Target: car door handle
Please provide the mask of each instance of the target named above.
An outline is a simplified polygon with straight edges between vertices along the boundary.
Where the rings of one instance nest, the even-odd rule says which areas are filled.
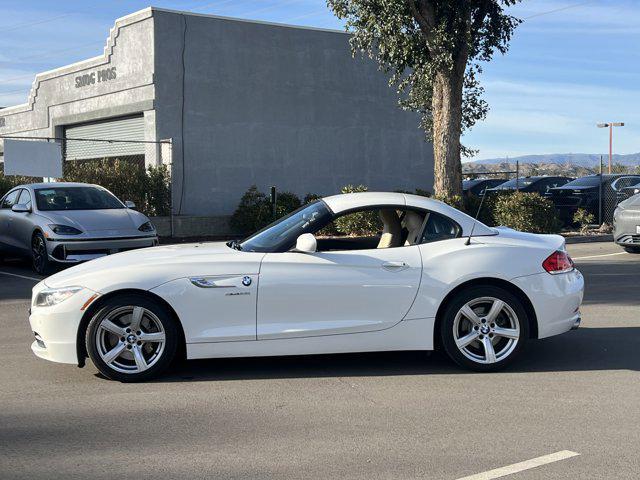
[[[395,272],[404,270],[410,267],[407,263],[399,261],[395,261],[393,262],[386,262],[382,264],[382,268],[388,271]]]

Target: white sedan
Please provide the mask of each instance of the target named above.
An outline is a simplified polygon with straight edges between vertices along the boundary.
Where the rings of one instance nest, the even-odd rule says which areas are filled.
[[[153,247],[109,256],[67,269],[34,286],[30,322],[35,338],[31,350],[44,359],[83,366],[87,355],[104,376],[121,381],[142,381],[165,370],[179,351],[189,359],[225,357],[271,356],[352,352],[443,349],[457,364],[478,371],[494,371],[508,364],[528,340],[560,334],[579,326],[584,280],[566,252],[563,238],[555,235],[534,235],[503,228],[490,228],[446,204],[424,197],[399,193],[359,193],[332,196],[310,203],[243,241]]]

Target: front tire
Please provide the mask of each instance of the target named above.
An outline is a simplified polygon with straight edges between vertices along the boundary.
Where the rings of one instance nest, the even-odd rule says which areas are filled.
[[[640,252],[640,247],[633,247],[625,246],[624,249],[627,253],[635,254],[639,254]]]
[[[510,364],[524,346],[525,342],[529,337],[529,320],[525,309],[520,300],[508,291],[502,288],[493,286],[476,286],[461,291],[449,302],[445,309],[440,330],[442,344],[449,357],[462,367],[481,372],[490,372],[499,370]]]
[[[166,307],[142,295],[128,294],[115,297],[107,301],[91,320],[88,326],[85,339],[87,352],[97,369],[107,378],[124,382],[137,382],[147,380],[160,374],[169,366],[175,355],[179,336],[176,321]]]
[[[45,238],[42,233],[36,232],[32,238],[31,250],[32,268],[37,274],[45,276],[48,275],[51,269],[51,262],[49,261]]]

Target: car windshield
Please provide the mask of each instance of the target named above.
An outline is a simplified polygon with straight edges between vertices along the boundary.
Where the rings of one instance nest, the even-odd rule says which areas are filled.
[[[324,201],[320,200],[302,207],[286,216],[278,220],[239,243],[230,243],[230,245],[243,251],[262,252],[276,252],[285,251],[293,245],[300,234],[316,231],[330,221],[332,217],[331,211]]]
[[[88,210],[111,209],[121,209],[125,207],[116,197],[106,190],[98,187],[87,186],[85,187],[55,187],[39,189],[35,189],[36,202],[38,209],[44,211],[69,210]]]
[[[572,181],[565,184],[564,187],[570,188],[576,186],[576,187],[591,186],[598,186],[600,182],[600,176],[585,176]]]
[[[495,187],[495,189],[515,189],[516,187],[521,188],[529,186],[537,180],[536,178],[521,178],[509,180]]]

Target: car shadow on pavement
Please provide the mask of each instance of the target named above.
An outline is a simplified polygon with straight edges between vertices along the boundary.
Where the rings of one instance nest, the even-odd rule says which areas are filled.
[[[224,381],[231,380],[294,378],[391,376],[408,375],[470,374],[467,370],[458,367],[446,358],[443,353],[413,352],[393,352],[323,355],[197,360],[178,363],[165,375],[154,381],[161,382]],[[637,349],[640,344],[640,327],[616,327],[612,328],[582,328],[557,337],[530,342],[520,356],[504,371],[510,373],[617,370],[640,371],[640,356]]]

